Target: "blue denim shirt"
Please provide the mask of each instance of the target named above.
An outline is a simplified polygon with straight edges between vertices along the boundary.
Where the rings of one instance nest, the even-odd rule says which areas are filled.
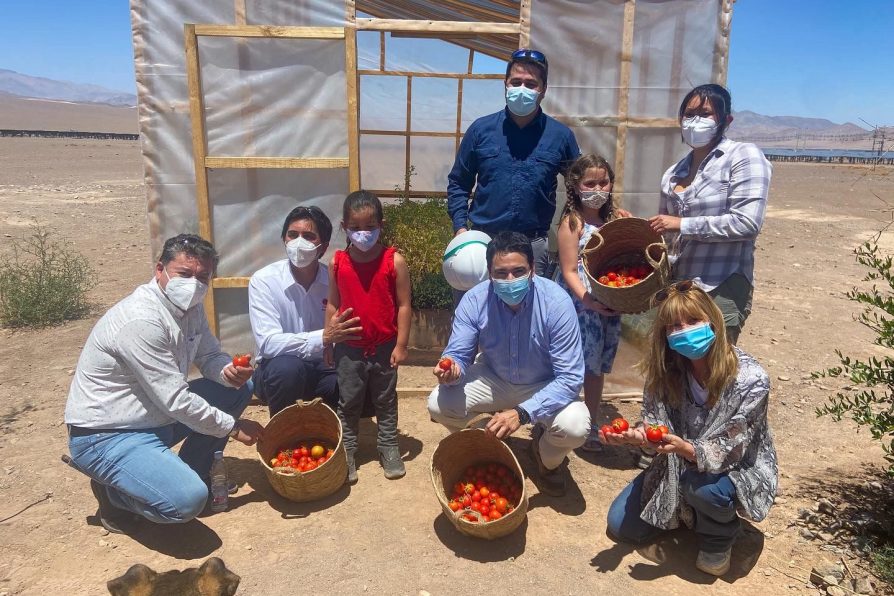
[[[579,323],[574,306],[567,292],[551,281],[539,276],[533,276],[533,286],[524,299],[518,312],[513,312],[493,291],[489,280],[476,285],[463,296],[455,312],[451,336],[444,354],[456,362],[462,374],[454,384],[464,382],[465,372],[473,362],[479,348],[485,362],[498,377],[512,384],[531,384],[549,381],[542,389],[520,404],[535,423],[548,418],[578,399],[584,376],[584,367]]]
[[[466,131],[448,179],[448,209],[455,231],[468,226],[468,219],[474,228],[489,231],[545,232],[549,229],[556,207],[557,175],[564,170],[581,154],[574,135],[569,128],[541,112],[525,128],[518,128],[505,108],[499,112],[477,119]],[[470,196],[478,177],[473,203],[469,205]]]

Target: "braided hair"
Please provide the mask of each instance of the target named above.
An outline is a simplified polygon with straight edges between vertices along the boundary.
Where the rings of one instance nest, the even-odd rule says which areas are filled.
[[[569,217],[569,230],[574,231],[584,223],[582,202],[577,187],[589,168],[597,168],[604,169],[613,185],[615,177],[613,169],[603,157],[592,153],[582,155],[569,167],[564,177],[565,183],[567,200],[561,216],[562,219]],[[609,200],[599,209],[599,215],[605,223],[616,216],[616,208],[613,193]]]

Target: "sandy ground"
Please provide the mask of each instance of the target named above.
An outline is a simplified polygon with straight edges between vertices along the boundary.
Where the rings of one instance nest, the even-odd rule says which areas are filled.
[[[408,393],[400,403],[402,441],[408,472],[402,481],[386,481],[375,459],[371,424],[365,425],[358,484],[318,503],[294,504],[277,497],[267,483],[253,449],[232,442],[226,453],[231,475],[241,484],[229,511],[175,527],[151,527],[132,537],[103,534],[94,517],[96,505],[85,478],[58,460],[67,450],[62,414],[71,374],[85,338],[101,312],[148,278],[151,266],[139,150],[137,143],[38,139],[0,139],[0,250],[35,220],[52,228],[64,242],[87,257],[96,269],[95,316],[44,331],[0,331],[0,359],[6,363],[0,385],[0,594],[102,594],[105,582],[139,561],[159,571],[197,565],[212,554],[220,557],[242,578],[240,594],[407,594],[513,590],[577,594],[616,591],[629,594],[816,594],[805,582],[812,563],[838,557],[821,541],[804,540],[792,524],[799,507],[812,507],[819,496],[840,497],[844,486],[856,486],[883,462],[881,449],[851,424],[816,418],[812,410],[830,394],[830,388],[808,378],[811,371],[835,363],[834,347],[852,354],[872,354],[869,331],[852,321],[853,305],[843,295],[862,275],[850,252],[892,218],[881,198],[894,201],[894,171],[791,163],[776,165],[767,220],[759,242],[754,312],[739,344],[765,364],[773,381],[770,415],[779,454],[782,492],[767,521],[752,525],[734,550],[734,569],[722,579],[712,579],[693,569],[696,547],[688,533],[673,533],[652,547],[637,551],[615,544],[605,536],[605,515],[612,498],[637,473],[627,450],[612,449],[597,457],[573,455],[570,467],[575,482],[567,497],[554,499],[539,495],[530,480],[531,506],[526,524],[516,533],[497,542],[481,542],[458,535],[440,513],[429,479],[429,458],[445,431],[428,421],[423,400]],[[401,387],[429,388],[432,378],[425,367],[405,367],[401,373]],[[605,419],[619,412],[636,420],[638,405],[614,401],[602,408]],[[511,441],[523,465],[530,468],[526,430]],[[263,422],[268,416],[261,406],[250,406],[247,415]]]

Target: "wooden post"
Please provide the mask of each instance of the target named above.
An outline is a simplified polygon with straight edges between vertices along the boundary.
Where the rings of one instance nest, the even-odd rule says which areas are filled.
[[[347,128],[349,193],[361,189],[361,179],[359,149],[359,76],[357,70],[357,30],[354,26],[345,28],[345,70],[347,109]]]
[[[460,78],[458,82],[457,109],[456,127],[455,152],[458,152],[462,132],[461,128],[462,122],[462,111],[463,87],[464,79]],[[474,58],[474,50],[470,49],[467,70],[467,74],[472,74]]]
[[[411,149],[411,142],[410,138],[412,109],[412,76],[407,76],[406,119],[406,131],[407,133],[405,147],[405,192],[409,197],[410,187],[410,175],[411,159],[410,155]]]
[[[184,25],[184,35],[187,77],[194,162],[196,195],[199,223],[199,235],[213,244],[213,226],[210,206],[207,173],[205,162],[207,148],[204,115],[204,105],[198,54],[198,44],[195,25],[188,24]],[[217,336],[218,328],[213,291],[208,291],[204,303],[210,331]]]
[[[519,25],[520,29],[519,34],[519,48],[524,48],[529,47],[530,42],[531,14],[531,0],[521,0],[519,7]]]
[[[615,159],[615,180],[612,193],[623,198],[628,125],[629,99],[629,90],[631,73],[634,38],[634,21],[636,5],[636,0],[625,0],[620,70],[618,109],[618,120]]]
[[[712,72],[712,78],[714,83],[725,86],[728,73],[730,35],[733,4],[733,0],[718,0],[720,7],[718,18],[718,27],[715,39],[714,58]]]

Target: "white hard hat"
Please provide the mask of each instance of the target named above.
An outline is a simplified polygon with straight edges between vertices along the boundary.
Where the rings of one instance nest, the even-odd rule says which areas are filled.
[[[453,238],[446,248],[443,259],[442,266],[443,275],[450,286],[456,290],[465,291],[470,289],[479,283],[488,279],[488,274],[486,258],[486,249],[491,237],[483,232],[473,230],[461,234]]]

